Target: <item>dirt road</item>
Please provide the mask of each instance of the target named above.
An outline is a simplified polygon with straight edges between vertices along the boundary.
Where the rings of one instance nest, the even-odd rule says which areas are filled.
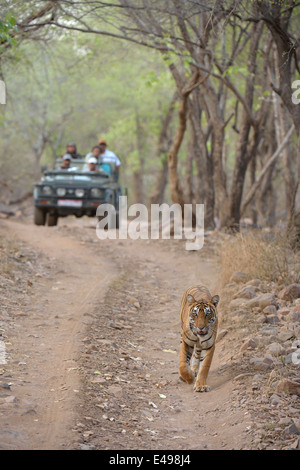
[[[178,373],[178,360],[180,341],[179,307],[182,294],[188,286],[200,282],[206,284],[214,295],[217,291],[218,268],[212,245],[208,240],[203,250],[196,252],[186,252],[184,241],[164,240],[98,240],[93,223],[84,219],[77,221],[70,220],[55,227],[36,227],[29,222],[1,221],[0,234],[10,239],[17,246],[31,271],[25,287],[18,288],[24,280],[13,282],[2,307],[4,313],[0,319],[6,360],[0,366],[0,449],[236,449],[247,448],[250,417],[244,409],[234,407],[232,395],[235,384],[231,378],[239,372],[225,366],[231,352],[231,330],[218,344],[210,375],[211,393],[194,393],[192,387],[181,382]],[[8,304],[13,298],[16,305]],[[220,329],[228,327],[221,323]]]

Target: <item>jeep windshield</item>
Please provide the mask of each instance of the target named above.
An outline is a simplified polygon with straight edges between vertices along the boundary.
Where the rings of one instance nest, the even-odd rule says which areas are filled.
[[[109,174],[101,170],[99,172],[79,171],[71,169],[72,170],[65,170],[57,169],[59,170],[55,170],[45,171],[44,174],[45,177],[54,177],[58,180],[60,179],[64,179],[85,180],[83,181],[92,180],[96,180],[100,178],[109,178]]]

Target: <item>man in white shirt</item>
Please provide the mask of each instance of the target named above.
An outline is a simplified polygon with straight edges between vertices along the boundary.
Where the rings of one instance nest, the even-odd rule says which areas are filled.
[[[100,139],[98,143],[99,143],[100,151],[99,159],[101,160],[101,163],[108,163],[112,162],[115,163],[116,173],[116,180],[118,179],[119,171],[119,170],[121,163],[118,157],[111,151],[107,149],[107,143],[105,139]]]

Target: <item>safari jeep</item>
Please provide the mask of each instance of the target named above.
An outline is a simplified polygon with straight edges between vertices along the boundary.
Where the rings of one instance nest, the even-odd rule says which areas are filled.
[[[116,229],[119,225],[119,207],[118,200],[122,193],[122,189],[118,182],[115,181],[115,167],[114,163],[104,163],[99,166],[99,172],[89,172],[86,168],[86,162],[83,160],[74,160],[68,170],[56,169],[44,171],[40,183],[34,183],[34,223],[37,225],[44,225],[53,226],[57,225],[58,218],[73,215],[77,217],[81,217],[85,215],[92,217],[96,216],[96,212],[99,205],[105,203],[112,204],[116,210]],[[61,164],[61,159],[57,164]]]

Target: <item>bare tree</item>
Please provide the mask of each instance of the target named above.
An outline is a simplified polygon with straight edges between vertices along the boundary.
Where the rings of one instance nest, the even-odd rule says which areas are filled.
[[[257,186],[255,160],[263,134],[267,115],[270,111],[265,102],[255,103],[255,89],[257,77],[263,81],[262,92],[269,92],[270,85],[265,78],[273,42],[277,50],[276,68],[279,72],[279,81],[272,83],[273,90],[281,99],[299,135],[300,131],[300,108],[291,102],[292,90],[291,86],[294,70],[298,68],[297,57],[299,50],[299,34],[292,21],[299,5],[295,1],[277,2],[262,0],[251,2],[237,2],[233,0],[216,0],[204,2],[200,0],[121,0],[117,3],[108,3],[97,0],[93,2],[58,0],[46,4],[49,10],[33,20],[20,22],[19,28],[25,34],[39,31],[40,28],[49,26],[125,40],[135,44],[153,49],[160,53],[174,79],[179,99],[179,123],[175,137],[168,151],[168,169],[172,200],[182,205],[191,197],[203,196],[208,212],[208,221],[213,224],[214,215],[219,218],[220,226],[238,230],[241,213],[249,203],[248,195],[243,202],[243,195],[247,172],[250,165],[252,187],[249,191],[255,195]],[[191,154],[197,169],[196,187],[192,191],[184,191],[178,169],[178,155],[189,123],[195,149],[188,157],[187,168],[191,168]],[[234,119],[232,128],[236,135],[236,143],[233,173],[228,172],[225,140],[228,124]],[[286,151],[284,161],[286,187],[292,185],[290,205],[300,180],[294,177],[290,155]],[[289,126],[283,109],[278,107],[278,122],[277,139],[280,149]],[[247,53],[247,64],[242,86],[232,78],[232,71],[243,62]],[[197,187],[204,181],[206,185],[202,193]],[[228,103],[235,99],[235,107],[230,109]],[[300,137],[298,137],[298,161],[300,150]]]

